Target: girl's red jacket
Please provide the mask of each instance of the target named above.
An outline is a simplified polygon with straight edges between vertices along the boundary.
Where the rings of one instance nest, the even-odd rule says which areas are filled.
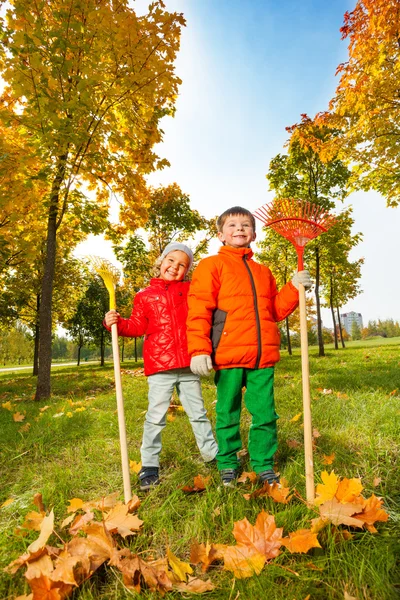
[[[155,278],[150,280],[150,285],[136,294],[131,315],[128,319],[120,318],[117,323],[119,336],[136,337],[145,336],[143,350],[145,376],[151,375],[163,371],[190,366],[190,359],[187,348],[186,324],[187,312],[187,296],[190,284],[189,282],[166,282],[161,279]]]

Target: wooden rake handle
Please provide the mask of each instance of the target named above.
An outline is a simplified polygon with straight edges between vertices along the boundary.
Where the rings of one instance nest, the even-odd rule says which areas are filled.
[[[124,405],[122,389],[122,382],[121,377],[118,338],[118,330],[116,322],[111,327],[114,372],[116,392],[119,432],[121,453],[124,495],[125,504],[132,498],[130,476],[127,442],[124,412]]]
[[[300,324],[301,353],[302,375],[303,409],[304,437],[305,464],[306,484],[306,498],[308,504],[313,504],[315,499],[313,454],[312,439],[311,399],[310,398],[309,371],[308,344],[306,310],[306,299],[304,286],[300,282],[299,287],[299,302]]]

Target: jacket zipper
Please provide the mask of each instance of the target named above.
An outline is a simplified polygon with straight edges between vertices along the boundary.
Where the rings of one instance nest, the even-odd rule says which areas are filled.
[[[247,254],[243,255],[243,260],[246,268],[248,272],[252,289],[253,295],[255,314],[256,319],[257,341],[257,356],[256,360],[255,369],[258,369],[261,357],[262,350],[261,343],[261,330],[257,299],[256,290],[254,279],[249,266],[247,262]]]
[[[179,364],[182,365],[183,363],[181,350],[178,338],[178,329],[177,325],[174,311],[174,307],[172,306],[172,302],[169,287],[171,287],[167,284],[165,284],[166,296],[170,314],[172,318],[174,339],[175,341],[175,346],[176,350],[179,355]]]

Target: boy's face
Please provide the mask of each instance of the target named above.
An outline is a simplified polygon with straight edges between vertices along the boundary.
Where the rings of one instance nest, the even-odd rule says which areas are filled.
[[[218,232],[218,237],[220,241],[225,243],[225,245],[235,248],[249,247],[251,242],[256,239],[256,235],[249,217],[244,215],[229,215],[225,221],[222,231]]]
[[[165,281],[182,281],[189,267],[189,258],[187,254],[179,250],[177,250],[167,254],[162,261],[160,268],[160,277]]]

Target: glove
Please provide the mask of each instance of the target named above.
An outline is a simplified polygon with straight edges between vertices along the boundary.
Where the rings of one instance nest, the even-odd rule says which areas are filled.
[[[302,270],[304,271],[296,272],[292,279],[292,283],[298,290],[299,288],[299,283],[303,284],[305,290],[309,290],[312,287],[313,283],[311,280],[310,275],[308,270]]]
[[[212,369],[212,363],[210,355],[198,355],[191,358],[190,368],[193,373],[200,376],[205,376],[209,375]]]

